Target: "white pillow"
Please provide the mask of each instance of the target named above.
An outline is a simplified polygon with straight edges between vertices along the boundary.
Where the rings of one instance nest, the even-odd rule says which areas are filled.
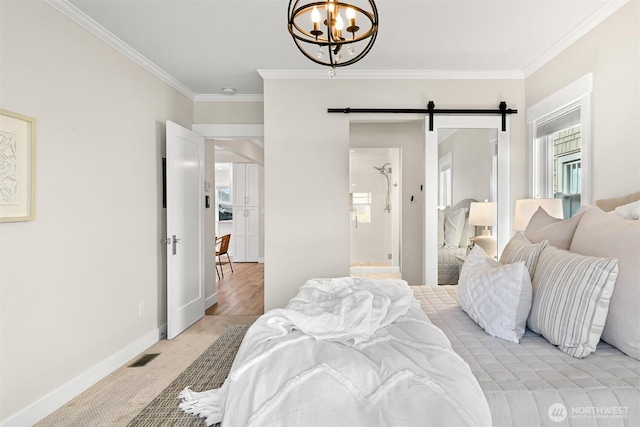
[[[524,333],[528,315],[532,302],[532,288],[530,276],[524,262],[518,262],[506,265],[501,264],[485,254],[481,247],[476,245],[470,252],[461,269],[457,294],[460,307],[480,326],[490,335],[508,341],[518,343]]]
[[[445,209],[444,214],[445,214],[444,229],[444,243],[445,247],[459,247],[461,240],[465,223],[465,219],[468,208],[460,208],[455,210]]]
[[[615,208],[615,212],[620,216],[625,219],[639,220],[638,215],[640,212],[640,200],[625,205],[619,206]]]
[[[539,258],[533,280],[533,302],[527,325],[533,331],[540,334],[562,351],[576,358],[582,358],[595,351],[604,327],[618,271],[618,262],[616,258],[605,258],[586,256],[549,246],[543,250]]]

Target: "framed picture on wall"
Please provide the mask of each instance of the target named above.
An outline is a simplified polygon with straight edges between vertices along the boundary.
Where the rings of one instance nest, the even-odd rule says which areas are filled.
[[[35,119],[30,117],[0,109],[0,222],[30,221],[35,219]]]

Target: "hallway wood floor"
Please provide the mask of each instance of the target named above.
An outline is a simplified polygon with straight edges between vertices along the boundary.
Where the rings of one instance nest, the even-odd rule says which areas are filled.
[[[233,263],[233,274],[228,264],[223,264],[224,272],[224,277],[217,281],[217,303],[206,310],[205,315],[262,315],[264,312],[264,264],[260,263]]]

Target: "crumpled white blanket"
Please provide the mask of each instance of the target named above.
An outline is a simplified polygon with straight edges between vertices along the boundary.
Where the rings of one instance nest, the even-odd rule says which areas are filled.
[[[271,310],[257,320],[247,332],[228,377],[220,389],[196,393],[187,388],[180,393],[181,410],[204,418],[207,426],[222,421],[223,425],[261,426],[272,425],[343,425],[358,426],[381,425],[490,425],[491,420],[486,399],[467,365],[452,349],[446,336],[428,320],[406,282],[401,280],[375,281],[353,278],[334,278],[309,280],[284,309]]]
[[[414,299],[413,294],[405,283],[402,287],[397,280],[375,281],[360,278],[344,277],[346,278],[311,279],[301,287],[296,297],[290,300],[285,308],[272,310],[269,314],[268,324],[274,330],[266,331],[270,337],[286,335],[293,330],[298,330],[319,340],[340,342],[346,345],[353,345],[366,341],[378,330],[390,324],[408,312]]]

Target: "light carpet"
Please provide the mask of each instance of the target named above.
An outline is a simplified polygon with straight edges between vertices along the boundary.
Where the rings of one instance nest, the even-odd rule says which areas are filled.
[[[186,386],[195,391],[201,391],[221,387],[230,370],[236,354],[249,325],[235,325],[229,327],[210,347],[183,372],[158,396],[129,423],[128,427],[158,427],[162,426],[181,427],[200,427],[204,426],[204,420],[195,416],[186,414],[178,407],[178,395]]]

